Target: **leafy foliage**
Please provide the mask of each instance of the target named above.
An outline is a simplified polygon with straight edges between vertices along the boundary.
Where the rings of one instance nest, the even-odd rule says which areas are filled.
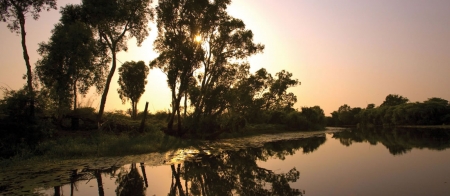
[[[27,83],[28,93],[30,104],[30,117],[34,117],[34,93],[32,81],[33,81],[32,70],[31,65],[29,61],[29,57],[26,42],[25,19],[26,14],[30,13],[35,21],[39,18],[41,10],[44,9],[48,11],[51,9],[56,9],[56,0],[2,0],[0,3],[0,20],[8,23],[7,27],[13,32],[21,35],[21,43],[23,51],[23,56],[27,70]]]
[[[378,107],[371,106],[371,103],[366,109],[356,108],[352,108],[346,105],[341,106],[338,111],[333,112],[331,118],[328,118],[327,124],[331,126],[352,125],[360,124],[361,125],[441,125],[450,123],[450,106],[447,100],[435,97],[423,102],[407,103],[408,99],[397,95],[388,95],[383,104]]]
[[[394,94],[390,94],[386,97],[385,101],[379,106],[394,106],[404,104],[408,102],[410,100],[407,98],[403,97],[399,95]]]
[[[98,116],[99,121],[102,117],[111,80],[117,67],[116,62],[116,53],[120,51],[127,51],[127,40],[130,38],[136,38],[138,47],[148,35],[148,22],[153,19],[153,10],[150,8],[151,0],[122,0],[118,1],[102,0],[83,0],[82,2],[83,16],[87,23],[97,31],[97,39],[109,49],[112,60],[112,66],[107,76],[100,104]]]
[[[119,95],[123,104],[128,98],[131,102],[132,108],[132,118],[136,118],[137,112],[137,104],[141,96],[145,91],[145,86],[147,83],[146,79],[149,72],[149,68],[145,64],[143,61],[136,62],[133,61],[129,62],[125,62],[119,69],[119,78],[118,82],[120,87],[118,90]]]
[[[168,85],[172,92],[172,112],[167,128],[171,131],[176,115],[178,123],[178,130],[182,130],[180,104],[182,98],[187,99],[188,93],[193,109],[193,126],[199,126],[202,118],[214,118],[223,112],[226,108],[226,100],[230,85],[234,82],[237,65],[230,63],[232,59],[236,60],[243,59],[251,55],[262,51],[263,45],[253,43],[253,33],[245,28],[245,24],[240,20],[227,15],[226,9],[230,2],[229,0],[210,1],[206,0],[196,1],[187,1],[161,0],[156,10],[158,17],[157,22],[159,34],[155,43],[155,50],[161,54],[151,63],[151,67],[157,67],[164,71],[168,78]],[[203,38],[200,42],[195,38],[199,36]],[[185,100],[185,110],[187,109]]]
[[[67,20],[72,11],[81,7],[75,7],[71,5],[62,10],[63,17],[55,27],[48,43],[41,43],[38,51],[42,58],[36,64],[36,72],[39,77],[42,84],[51,91],[50,95],[60,109],[72,105],[75,111],[77,104],[77,92],[83,95],[87,93],[91,86],[95,85],[99,93],[104,87],[107,65],[109,58],[104,54],[104,50],[98,46],[91,28],[86,24],[79,21],[81,20]]]
[[[40,17],[40,13],[43,9],[48,11],[52,9],[56,9],[56,0],[2,0],[0,3],[0,20],[8,23],[7,27],[13,32],[20,33],[21,27],[25,22],[25,15],[29,13],[34,18],[32,19],[36,20]]]

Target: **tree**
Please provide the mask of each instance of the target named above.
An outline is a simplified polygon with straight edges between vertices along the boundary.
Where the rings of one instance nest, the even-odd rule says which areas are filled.
[[[34,116],[34,94],[32,80],[33,80],[32,73],[31,65],[29,61],[29,57],[26,44],[26,37],[25,22],[26,14],[30,13],[33,19],[37,20],[42,9],[47,10],[56,9],[56,0],[0,0],[0,20],[8,23],[7,27],[13,32],[21,35],[21,43],[23,51],[23,56],[27,70],[27,86],[30,99],[31,116]]]
[[[275,75],[278,77],[275,81],[271,82],[270,88],[270,92],[264,94],[265,99],[266,103],[266,110],[271,109],[281,109],[292,108],[293,105],[297,100],[296,96],[292,93],[287,93],[286,90],[290,87],[296,86],[300,82],[296,79],[292,79],[292,73],[290,73],[284,70],[283,70]]]
[[[104,83],[104,79],[109,59],[104,53],[103,49],[99,47],[90,26],[82,22],[73,15],[74,11],[82,9],[79,6],[69,5],[61,11],[62,16],[59,22],[52,31],[52,35],[47,43],[40,43],[38,53],[43,57],[36,64],[36,72],[42,84],[50,90],[52,97],[55,101],[59,109],[72,105],[74,112],[77,108],[77,92],[85,95],[92,85],[96,85],[98,93],[102,90]]]
[[[112,65],[108,75],[106,81],[100,104],[98,116],[98,121],[100,121],[102,117],[111,80],[117,67],[116,62],[117,58],[116,57],[117,52],[127,50],[127,40],[134,37],[137,41],[137,45],[140,46],[141,44],[148,35],[148,24],[149,20],[153,20],[153,10],[149,7],[152,0],[119,0],[115,1],[107,0],[83,0],[82,4],[87,22],[93,26],[97,31],[98,40],[105,45],[110,51],[112,58]]]
[[[386,96],[385,101],[379,106],[394,106],[407,103],[410,100],[407,98],[399,95],[393,94],[388,94],[390,95]]]
[[[368,104],[366,108],[367,109],[374,109],[375,108],[375,104],[371,103],[372,104]]]
[[[132,111],[132,119],[136,118],[137,114],[137,104],[141,96],[145,91],[145,86],[147,82],[146,78],[149,73],[149,67],[147,67],[143,61],[136,62],[133,61],[129,62],[125,62],[119,69],[119,78],[118,82],[120,87],[118,90],[118,92],[123,104],[129,99],[131,101]]]
[[[263,45],[253,43],[253,33],[245,28],[245,24],[240,20],[229,16],[226,11],[227,6],[231,0],[218,0],[214,1],[204,0],[195,1],[181,0],[161,0],[156,10],[158,17],[157,22],[159,34],[155,43],[155,50],[160,53],[159,57],[150,63],[152,67],[158,67],[166,73],[169,87],[172,93],[172,110],[168,124],[168,131],[172,131],[176,114],[178,122],[177,130],[181,131],[180,103],[182,98],[186,100],[188,88],[191,104],[194,108],[194,124],[198,124],[201,117],[206,115],[215,116],[223,111],[224,107],[216,107],[219,105],[223,106],[223,96],[225,91],[229,90],[229,81],[227,77],[235,71],[236,65],[230,63],[230,59],[244,59],[248,56],[263,51]]]
[[[441,98],[433,97],[434,98],[430,98],[426,101],[423,103],[435,103],[440,104],[446,106],[449,104],[448,100],[446,100]]]
[[[226,99],[227,96],[230,96],[229,90],[235,81],[240,79],[236,74],[238,69],[232,61],[241,61],[252,55],[263,51],[264,45],[253,43],[253,34],[251,30],[246,29],[244,22],[242,20],[229,16],[226,11],[227,6],[230,2],[229,0],[215,1],[213,2],[204,0],[208,3],[212,4],[205,9],[208,11],[205,15],[212,16],[211,19],[207,17],[208,23],[204,25],[200,34],[204,38],[202,43],[203,57],[201,64],[200,72],[196,77],[198,82],[196,87],[198,95],[195,99],[191,99],[194,110],[193,116],[194,120],[194,124],[199,124],[202,119],[214,118],[226,110],[226,102],[220,102],[218,98]],[[214,129],[206,129],[210,131],[214,131]]]

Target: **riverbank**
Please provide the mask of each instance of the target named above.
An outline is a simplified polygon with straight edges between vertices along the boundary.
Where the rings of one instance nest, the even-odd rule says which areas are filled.
[[[250,147],[254,148],[263,146],[266,143],[275,141],[314,137],[325,137],[325,134],[343,130],[341,129],[329,129],[322,131],[296,132],[287,132],[275,134],[260,134],[255,136],[234,138],[211,141],[187,141],[178,146],[181,148],[167,147],[169,150],[162,152],[152,152],[141,154],[117,156],[87,156],[76,158],[56,158],[48,155],[36,156],[23,160],[15,159],[5,160],[0,163],[0,190],[19,195],[27,195],[36,191],[36,187],[53,187],[70,183],[71,171],[80,171],[88,169],[90,171],[98,170],[102,171],[111,168],[119,168],[126,164],[135,163],[145,163],[146,166],[158,166],[182,161],[187,157],[191,157],[190,152],[194,152],[198,149],[213,154],[218,154],[224,151],[242,149]],[[172,138],[168,136],[168,141],[176,142],[177,138]],[[190,145],[196,142],[196,147]],[[151,139],[148,136],[143,139]],[[137,145],[139,143],[133,142]]]
[[[31,150],[24,148],[19,150],[15,156],[8,159],[0,160],[0,165],[18,162],[26,160],[47,160],[52,161],[76,159],[86,159],[102,157],[108,157],[134,155],[165,152],[183,148],[198,148],[205,145],[209,141],[196,139],[179,138],[167,135],[161,131],[156,129],[152,129],[143,133],[114,133],[90,131],[59,131],[57,135],[38,144],[35,149]],[[300,131],[287,131],[282,126],[266,124],[260,125],[249,125],[239,132],[233,133],[224,133],[220,139],[234,139],[243,138],[268,134],[297,133]],[[308,132],[300,132],[303,133],[310,133]]]

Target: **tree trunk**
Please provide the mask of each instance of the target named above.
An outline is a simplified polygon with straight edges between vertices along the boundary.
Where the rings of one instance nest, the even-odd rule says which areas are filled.
[[[25,17],[23,13],[19,11],[18,10],[18,15],[21,31],[21,43],[23,50],[23,58],[24,58],[27,70],[27,79],[28,91],[28,95],[30,99],[30,117],[33,118],[34,116],[34,94],[32,82],[32,72],[31,65],[29,61],[29,56],[27,51],[26,40],[25,21]]]
[[[145,125],[146,115],[147,117],[148,102],[146,102],[146,103],[143,115],[143,119],[142,119],[139,131],[142,132],[143,132]],[[142,165],[144,163],[141,163],[141,167]]]
[[[171,86],[172,96],[172,101],[171,103],[172,107],[172,111],[169,118],[168,125],[168,133],[173,132],[173,124],[175,116],[176,108],[176,96],[175,91],[176,89],[174,85]]]
[[[73,86],[73,94],[74,98],[73,99],[74,103],[73,108],[74,112],[77,108],[77,92],[76,85],[77,81],[75,79]]]
[[[186,89],[185,94],[184,98],[185,96],[184,105],[184,118],[186,118],[187,114],[187,90]]]
[[[104,109],[110,84],[113,76],[116,69],[116,58],[115,45],[113,45],[111,49],[112,55],[112,66],[110,71],[107,77],[106,84],[105,82],[104,92],[103,92],[98,115],[97,120],[99,124],[100,125],[100,123],[102,116],[104,112]],[[100,126],[99,127],[100,130]]]
[[[77,95],[76,90],[77,92],[76,85],[77,81],[75,80],[73,84],[73,92],[74,96],[73,101],[74,101],[72,117],[71,118],[71,124],[72,130],[78,130],[79,126],[79,120],[78,115],[76,109],[77,111]]]
[[[135,107],[135,103],[132,99],[131,101],[131,117],[134,121],[136,118],[136,112],[134,111],[136,111]]]

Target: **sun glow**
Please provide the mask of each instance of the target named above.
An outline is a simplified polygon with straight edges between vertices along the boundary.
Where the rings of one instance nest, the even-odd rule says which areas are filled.
[[[201,42],[202,39],[200,35],[196,35],[194,39],[196,42]]]

